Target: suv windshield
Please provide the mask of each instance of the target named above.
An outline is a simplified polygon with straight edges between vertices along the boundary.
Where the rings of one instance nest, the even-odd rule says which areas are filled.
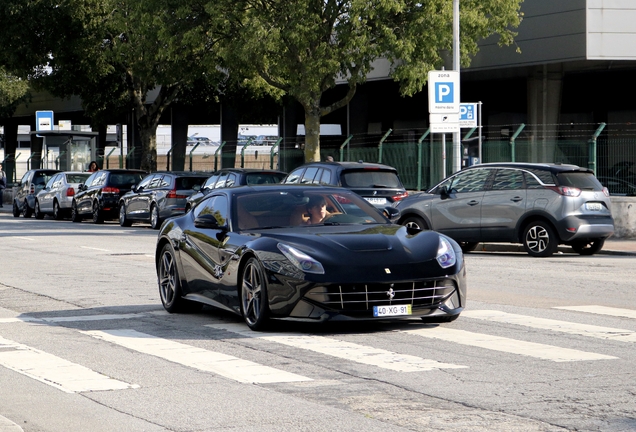
[[[557,174],[558,182],[560,186],[566,186],[575,187],[584,190],[602,191],[603,187],[596,177],[592,173],[582,172],[562,172]]]
[[[344,186],[352,188],[359,188],[363,187],[368,188],[401,188],[402,186],[395,172],[391,171],[373,170],[366,170],[362,171],[345,171],[342,175],[342,182]]]

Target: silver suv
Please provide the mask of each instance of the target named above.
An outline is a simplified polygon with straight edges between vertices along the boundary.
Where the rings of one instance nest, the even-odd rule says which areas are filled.
[[[574,165],[518,163],[491,163],[472,166],[452,175],[425,193],[410,196],[394,206],[400,210],[399,223],[415,229],[431,229],[445,234],[458,241],[466,252],[474,250],[479,242],[499,242],[522,243],[529,255],[541,257],[552,256],[560,244],[570,245],[575,252],[584,255],[591,255],[600,251],[605,241],[614,231],[609,192],[595,177],[592,170]]]

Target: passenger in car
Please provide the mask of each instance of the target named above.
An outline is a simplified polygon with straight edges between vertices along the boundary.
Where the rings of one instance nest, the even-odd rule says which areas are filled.
[[[308,225],[321,223],[330,216],[338,213],[332,213],[327,210],[327,204],[325,198],[319,195],[314,195],[309,198],[307,205],[296,209],[290,220],[290,225]]]

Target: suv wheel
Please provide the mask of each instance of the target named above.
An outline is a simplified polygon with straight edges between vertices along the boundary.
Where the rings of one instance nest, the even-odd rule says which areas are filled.
[[[161,220],[159,216],[159,211],[157,206],[153,204],[151,208],[150,214],[151,212],[150,221],[151,227],[154,229],[159,229],[161,225]]]
[[[574,251],[575,252],[581,255],[593,255],[601,251],[604,245],[605,239],[596,239],[594,240],[584,240],[573,243],[571,246]]]
[[[119,212],[119,220],[120,226],[125,227],[130,227],[133,223],[127,218],[126,213],[126,208],[124,202],[120,203]]]
[[[44,218],[44,214],[41,212],[40,208],[39,201],[36,200],[35,203],[34,215],[36,219],[42,219]]]
[[[13,216],[17,218],[20,216],[21,212],[19,207],[16,201],[14,201],[13,204]]]
[[[429,228],[425,221],[421,218],[417,216],[410,216],[403,221],[402,224],[408,228],[420,230],[424,230],[429,229]]]
[[[82,219],[78,211],[76,202],[74,200],[72,204],[71,214],[71,218],[72,222],[81,222]]]
[[[102,211],[100,210],[98,201],[94,201],[93,206],[93,213],[92,211],[93,217],[93,223],[98,224],[100,224],[104,222],[104,216]]]
[[[22,212],[24,218],[30,218],[32,215],[32,211],[29,206],[27,201],[25,200],[23,205]]]
[[[558,245],[558,240],[551,226],[547,222],[541,221],[533,221],[526,226],[523,235],[523,245],[527,253],[532,256],[539,257],[548,257],[553,255],[557,251]]]

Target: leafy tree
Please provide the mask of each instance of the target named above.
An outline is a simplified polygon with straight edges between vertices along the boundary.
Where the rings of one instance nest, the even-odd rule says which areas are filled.
[[[0,119],[12,116],[18,104],[22,102],[28,93],[28,82],[20,79],[7,73],[5,69],[0,66]]]
[[[428,71],[443,65],[443,52],[452,49],[452,0],[228,0],[226,15],[232,27],[232,36],[225,52],[226,63],[236,72],[252,77],[251,86],[262,87],[264,82],[277,92],[282,92],[293,97],[303,106],[305,114],[305,161],[319,160],[319,140],[320,118],[346,105],[354,95],[357,87],[372,69],[372,61],[381,58],[387,58],[392,65],[391,76],[400,83],[403,96],[421,91],[426,82]],[[521,19],[519,11],[521,0],[461,0],[461,62],[466,67],[477,50],[477,41],[497,33],[501,44],[510,44],[515,34],[509,29],[518,25]],[[337,80],[346,80],[349,90],[343,98],[324,107],[321,103],[321,96],[328,90],[335,87]]]

